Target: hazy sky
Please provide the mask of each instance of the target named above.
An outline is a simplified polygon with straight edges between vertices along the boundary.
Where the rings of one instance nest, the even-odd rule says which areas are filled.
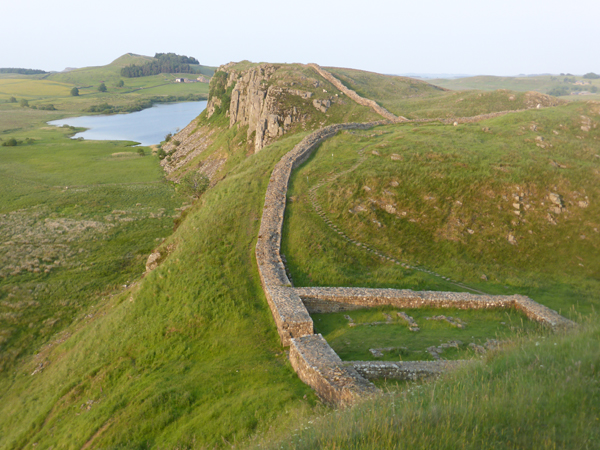
[[[600,73],[600,60],[597,49],[600,42],[600,0],[561,1],[551,0],[395,0],[309,0],[290,2],[283,0],[198,0],[194,1],[116,0],[89,2],[78,0],[16,0],[3,2],[0,47],[0,67],[20,67],[50,70],[106,64],[127,52],[149,55],[159,52],[174,52],[196,57],[202,64],[217,66],[230,61],[313,62],[327,66],[351,67],[383,73],[452,73],[506,75],[567,72],[581,74],[591,71]]]

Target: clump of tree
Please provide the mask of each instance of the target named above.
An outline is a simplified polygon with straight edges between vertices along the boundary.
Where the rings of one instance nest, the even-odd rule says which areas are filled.
[[[15,138],[11,138],[6,141],[2,142],[1,146],[10,147],[18,146],[23,144],[28,145],[35,143],[35,139],[29,137],[24,140],[25,141],[16,140]]]
[[[6,141],[2,142],[2,146],[9,147],[13,147],[18,145],[20,143],[15,138],[11,138]]]
[[[187,173],[181,180],[180,185],[183,191],[187,194],[191,196],[198,197],[208,189],[210,182],[209,178],[204,174],[196,171],[192,171]]]
[[[599,79],[600,77],[600,75],[597,74],[592,72],[590,72],[583,75],[583,78],[588,79]]]
[[[99,92],[103,92],[102,93],[107,91],[107,88],[104,82],[103,82],[99,85],[98,90]]]
[[[552,89],[547,92],[548,95],[555,96],[560,96],[569,95],[571,91],[568,87],[564,86],[560,86]]]
[[[70,92],[70,95],[73,96],[79,96],[79,89],[77,87],[73,87]]]
[[[119,88],[123,87],[124,86],[124,82],[121,78],[116,84],[116,87]]]
[[[28,75],[46,74],[47,72],[43,70],[32,69],[18,68],[0,68],[0,73],[14,73]]]
[[[20,106],[23,107],[29,107],[29,103],[28,100],[24,99],[21,99],[20,102]]]
[[[55,111],[56,109],[54,105],[53,104],[49,104],[47,105],[40,105],[36,107],[35,104],[32,108],[34,109],[51,111]]]
[[[149,61],[142,65],[138,65],[132,64],[121,69],[121,76],[130,78],[154,75],[162,73],[196,73],[196,69],[189,65],[199,65],[198,59],[173,53],[156,53],[153,60]]]
[[[13,96],[11,96],[8,101],[10,102],[8,103],[17,103],[17,99]]]

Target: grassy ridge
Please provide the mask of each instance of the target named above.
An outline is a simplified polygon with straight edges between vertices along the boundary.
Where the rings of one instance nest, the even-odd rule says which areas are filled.
[[[312,391],[295,376],[279,346],[277,335],[260,286],[253,254],[268,175],[276,161],[300,139],[301,135],[287,138],[244,161],[215,188],[207,192],[175,234],[161,246],[161,252],[170,253],[169,257],[137,287],[126,293],[107,299],[96,307],[92,317],[84,318],[68,330],[72,336],[28,360],[1,380],[0,428],[7,430],[0,439],[1,448],[19,448],[36,442],[43,447],[79,448],[97,433],[93,446],[120,448],[219,446],[227,442],[236,442],[258,431],[266,431],[285,410],[295,410],[294,416],[308,410],[316,399]],[[34,376],[30,375],[41,362],[47,365]]]

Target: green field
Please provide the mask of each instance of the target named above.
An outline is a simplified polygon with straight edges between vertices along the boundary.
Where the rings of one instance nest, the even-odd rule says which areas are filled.
[[[36,75],[0,74],[0,131],[21,127],[14,126],[15,119],[13,115],[19,116],[37,108],[52,105],[62,117],[89,113],[88,108],[105,103],[115,107],[134,108],[138,104],[151,98],[153,102],[195,100],[208,97],[208,83],[175,83],[175,79],[181,77],[194,79],[201,73],[209,78],[214,72],[214,67],[198,66],[198,74],[163,74],[133,78],[120,77],[120,69],[129,64],[139,64],[149,59],[148,57],[126,54],[106,66],[90,67],[64,72]],[[98,91],[99,83],[104,83],[108,90],[103,93]],[[72,96],[70,90],[75,87],[79,90],[79,96]],[[20,107],[20,100],[28,100],[29,107]],[[22,119],[25,124],[33,123],[32,117]],[[118,88],[118,81],[124,81],[124,86]],[[18,101],[10,104],[11,97]]]
[[[183,201],[164,180],[156,158],[148,148],[141,148],[147,156],[142,156],[127,142],[106,142],[75,140],[68,139],[76,130],[69,127],[42,127],[27,131],[9,133],[19,140],[33,139],[14,147],[0,147],[0,195],[3,200],[0,206],[0,288],[2,327],[2,348],[0,369],[5,370],[20,357],[28,354],[54,334],[69,325],[75,317],[82,317],[103,295],[120,290],[142,274],[147,256],[160,240],[170,234],[176,207]]]

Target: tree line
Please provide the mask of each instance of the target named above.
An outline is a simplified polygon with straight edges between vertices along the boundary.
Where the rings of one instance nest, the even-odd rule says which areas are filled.
[[[173,53],[156,53],[153,60],[149,61],[142,65],[138,65],[132,64],[121,69],[121,76],[130,78],[161,74],[162,73],[194,73],[197,71],[189,64],[198,65],[198,60],[194,58]]]
[[[29,75],[45,74],[49,72],[47,72],[43,70],[32,69],[18,68],[0,68],[0,73],[13,73]]]

